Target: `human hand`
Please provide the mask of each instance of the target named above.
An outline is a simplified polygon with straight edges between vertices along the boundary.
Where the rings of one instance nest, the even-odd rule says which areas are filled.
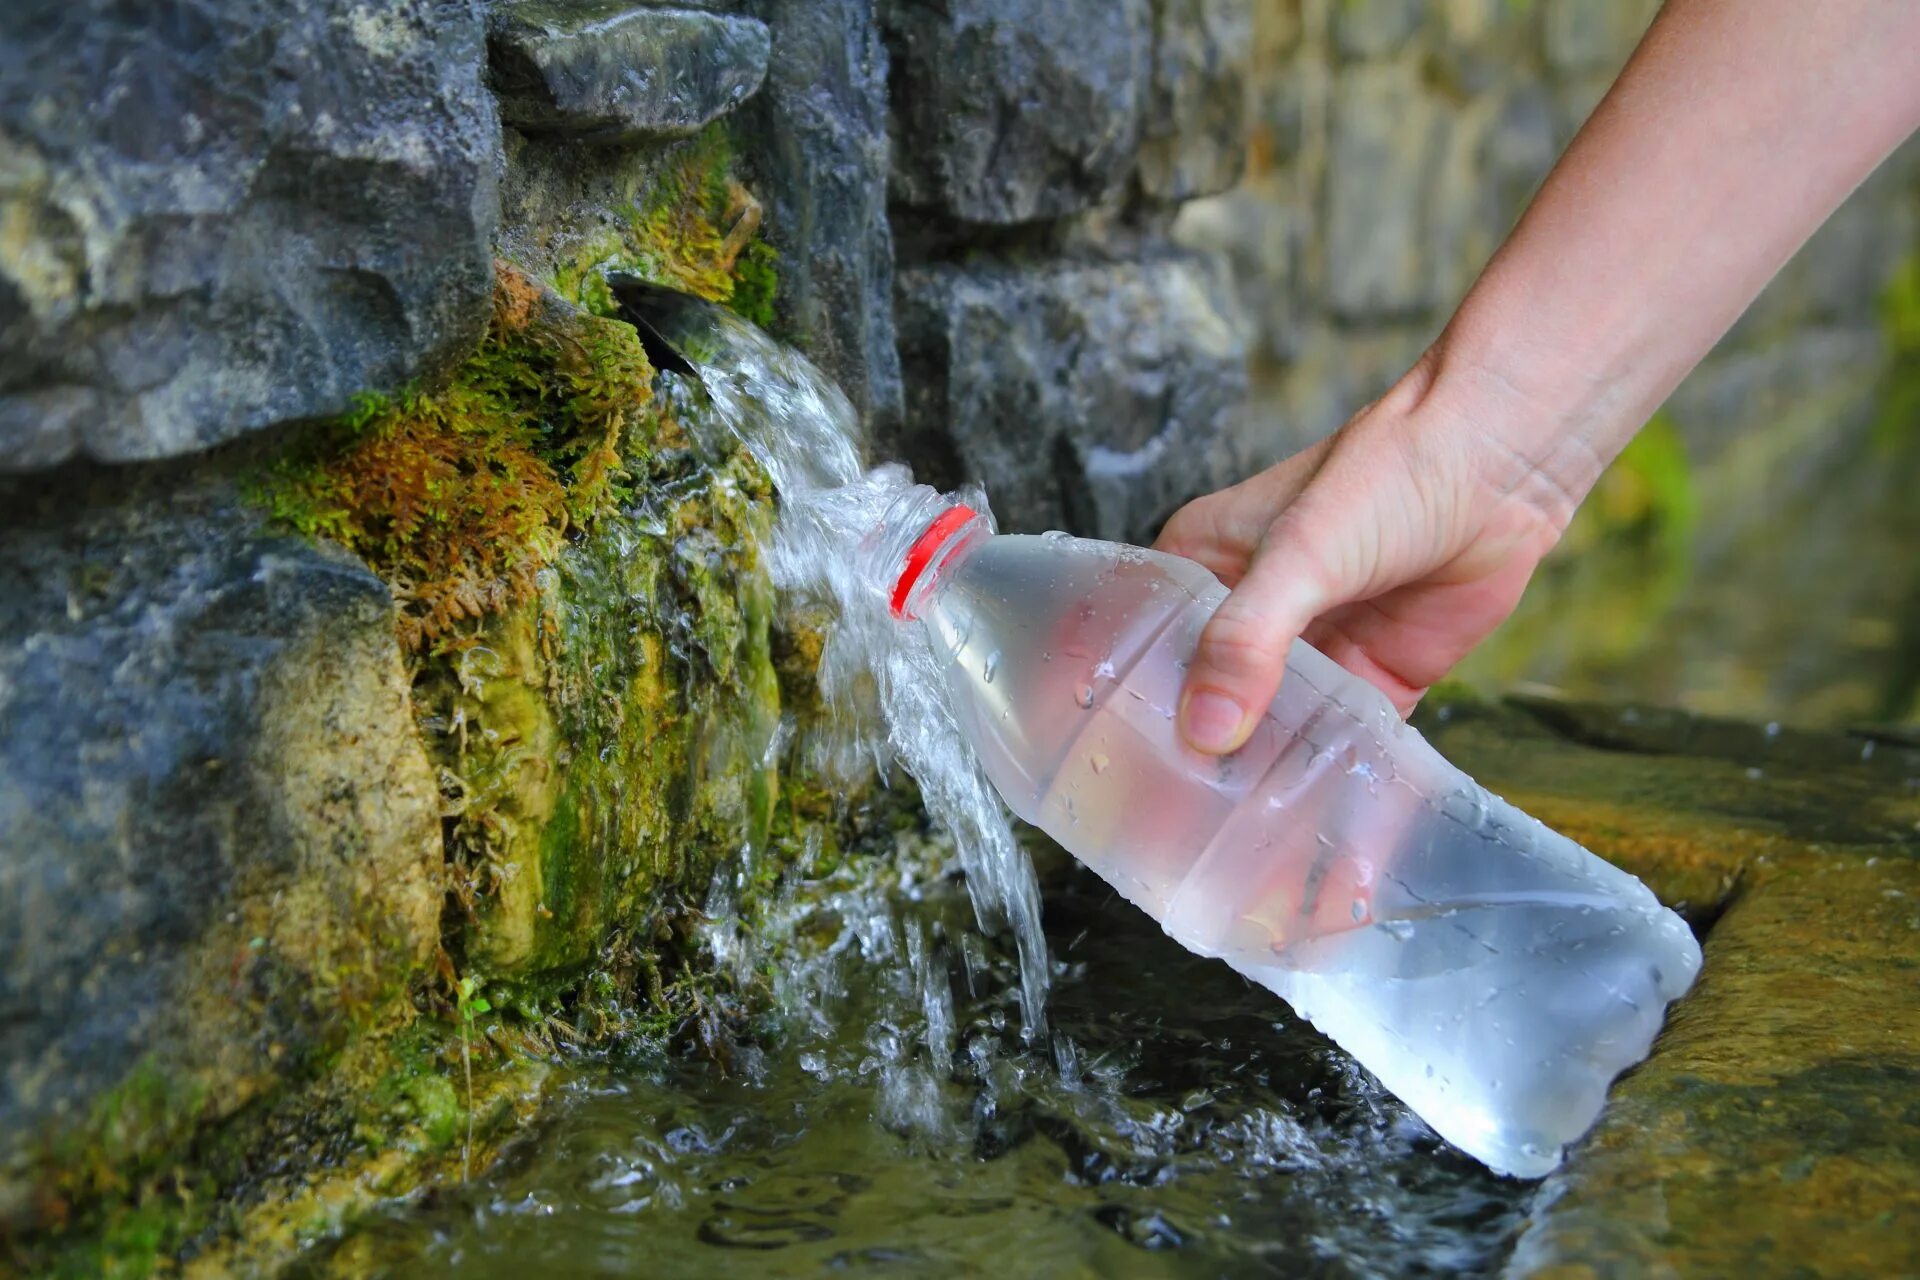
[[[1181,731],[1198,750],[1222,754],[1243,744],[1278,689],[1290,644],[1297,635],[1383,691],[1402,714],[1512,611],[1538,562],[1557,541],[1580,495],[1502,441],[1507,436],[1458,402],[1433,394],[1428,360],[1383,398],[1364,409],[1334,435],[1232,488],[1197,499],[1176,512],[1161,532],[1155,548],[1196,560],[1233,589],[1201,636],[1179,708]]]

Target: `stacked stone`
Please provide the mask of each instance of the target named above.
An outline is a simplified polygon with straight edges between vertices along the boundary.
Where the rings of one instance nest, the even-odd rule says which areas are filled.
[[[983,477],[1005,526],[1015,529],[1066,527],[1094,536],[1141,539],[1185,499],[1234,477],[1248,461],[1239,432],[1248,327],[1218,254],[1177,246],[1164,232],[1183,201],[1228,190],[1239,179],[1244,151],[1252,8],[1245,0],[969,0],[946,6],[892,3],[880,15],[891,59],[893,223],[901,261],[894,301],[906,395],[901,447],[936,484]]]

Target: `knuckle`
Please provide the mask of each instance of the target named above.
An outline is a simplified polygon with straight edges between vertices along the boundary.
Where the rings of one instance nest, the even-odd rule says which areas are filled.
[[[1261,611],[1230,599],[1221,607],[1202,634],[1197,655],[1201,664],[1225,676],[1242,679],[1257,678],[1266,675],[1281,660],[1280,629]]]

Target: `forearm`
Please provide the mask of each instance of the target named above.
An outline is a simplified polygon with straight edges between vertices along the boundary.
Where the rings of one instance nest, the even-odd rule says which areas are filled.
[[[1501,485],[1536,489],[1530,496],[1563,520],[1613,457],[1835,206],[1920,122],[1920,0],[1670,0],[1629,63],[1468,296],[1428,360],[1429,392],[1495,436],[1513,470]]]

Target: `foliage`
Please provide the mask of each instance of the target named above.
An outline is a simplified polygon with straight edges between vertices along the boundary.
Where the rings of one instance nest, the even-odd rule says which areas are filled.
[[[399,609],[398,632],[409,649],[453,642],[461,622],[497,613],[534,595],[537,574],[553,560],[569,532],[586,528],[622,494],[624,435],[650,405],[652,368],[629,326],[545,307],[537,286],[509,265],[498,264],[494,308],[486,337],[443,388],[362,400],[353,412],[327,425],[254,485],[256,495],[276,517],[307,537],[331,537],[359,555],[389,583]]]
[[[1890,450],[1909,442],[1920,425],[1920,251],[1913,253],[1896,270],[1881,296],[1880,311],[1890,359],[1890,370],[1874,427],[1874,441],[1880,448]]]
[[[620,222],[606,235],[588,242],[555,272],[555,286],[564,295],[595,314],[612,315],[615,308],[604,278],[608,270],[631,272],[653,282],[729,306],[759,325],[771,323],[778,286],[777,252],[758,236],[763,207],[733,175],[734,158],[724,130],[715,125],[668,153],[645,196],[620,212]]]

